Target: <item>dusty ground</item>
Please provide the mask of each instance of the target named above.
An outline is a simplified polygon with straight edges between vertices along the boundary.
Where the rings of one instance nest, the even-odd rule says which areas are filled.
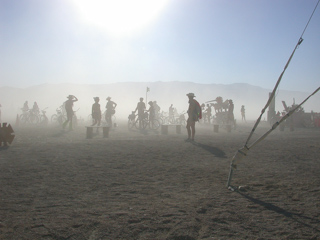
[[[219,133],[214,133],[211,127],[198,126],[196,143],[185,142],[186,133],[178,135],[171,128],[169,135],[162,135],[157,132],[149,132],[128,131],[124,123],[110,133],[109,139],[104,139],[101,134],[91,139],[85,139],[85,127],[78,127],[74,132],[61,132],[59,128],[14,128],[17,137],[9,148],[0,147],[0,239],[157,239],[180,240],[207,239],[320,239],[320,129],[296,129],[292,132],[286,130],[282,133],[277,129],[262,142],[250,150],[248,155],[238,166],[231,181],[234,186],[243,186],[241,191],[231,191],[226,188],[230,162],[237,149],[242,147],[253,125],[242,125],[230,134],[221,128]],[[267,129],[267,126],[257,129],[254,140]]]

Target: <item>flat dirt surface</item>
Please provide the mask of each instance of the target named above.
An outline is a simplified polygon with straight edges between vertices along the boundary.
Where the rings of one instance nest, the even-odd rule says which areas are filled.
[[[110,132],[109,138],[102,138],[102,131],[92,139],[86,139],[85,126],[80,126],[72,132],[62,132],[59,127],[33,128],[14,127],[16,136],[10,147],[0,147],[0,239],[54,239],[58,240],[71,239],[77,240],[88,239],[157,239],[180,240],[209,239],[320,239],[320,128],[287,130],[282,132],[277,129],[249,151],[247,156],[239,162],[233,175],[231,186],[242,187],[236,191],[228,190],[226,186],[232,157],[244,144],[254,124],[239,124],[238,128],[230,133],[221,128],[214,134],[212,126],[197,125],[196,142],[185,142],[186,130],[182,128],[182,134],[176,134],[175,129],[170,127],[168,135],[163,135],[159,132],[147,131],[128,131],[126,123],[119,123],[119,126]],[[251,143],[271,127],[263,122],[253,135]]]

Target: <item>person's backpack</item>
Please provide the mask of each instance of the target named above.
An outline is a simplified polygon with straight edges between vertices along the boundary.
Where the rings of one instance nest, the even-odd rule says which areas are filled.
[[[194,100],[196,104],[194,115],[195,115],[195,121],[199,121],[199,119],[202,119],[202,110],[200,105],[199,102],[194,99]]]

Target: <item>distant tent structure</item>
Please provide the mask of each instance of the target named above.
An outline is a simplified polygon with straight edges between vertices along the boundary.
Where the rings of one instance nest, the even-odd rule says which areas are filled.
[[[318,1],[305,27],[295,47],[284,68],[277,81],[273,90],[269,95],[269,98],[265,106],[261,111],[261,113],[254,125],[254,126],[249,135],[243,147],[239,149],[233,157],[230,165],[230,169],[228,178],[227,187],[231,190],[236,190],[236,188],[231,185],[231,182],[234,170],[238,169],[237,168],[237,164],[245,157],[246,157],[249,150],[269,135],[272,131],[278,127],[280,123],[284,121],[289,117],[302,105],[313,95],[317,93],[320,89],[319,87],[303,101],[298,105],[292,109],[284,116],[278,121],[273,124],[270,130],[269,130],[258,139],[249,146],[249,142],[253,134],[260,122],[263,114],[274,99],[275,94],[277,89],[286,70],[289,65],[292,58],[296,50],[303,41],[303,36],[316,9],[320,1]]]

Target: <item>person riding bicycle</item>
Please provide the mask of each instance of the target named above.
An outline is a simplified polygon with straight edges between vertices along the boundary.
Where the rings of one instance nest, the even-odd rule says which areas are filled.
[[[25,101],[25,102],[22,108],[21,109],[24,113],[28,111],[29,111],[28,102],[29,101]]]
[[[99,101],[100,100],[99,97],[95,97],[93,98],[95,102],[92,106],[92,116],[93,122],[92,126],[96,125],[97,123],[97,126],[100,126],[101,122],[101,111]]]
[[[37,102],[34,102],[33,108],[32,109],[32,113],[36,115],[39,115],[40,112]]]
[[[141,96],[140,101],[139,103],[138,101],[137,108],[136,106],[135,112],[138,111],[139,127],[140,129],[141,127],[141,122],[144,117],[144,112],[146,108],[146,106],[144,102],[143,103],[143,99]]]
[[[72,119],[74,114],[73,107],[73,103],[79,100],[75,97],[76,96],[70,95],[66,98],[68,98],[68,100],[64,102],[65,108],[67,115],[67,119],[63,124],[63,129],[65,129],[65,128],[69,121],[69,130],[72,130]]]
[[[112,115],[116,114],[115,113],[115,109],[117,105],[115,102],[111,101],[111,97],[107,97],[106,100],[108,101],[106,105],[106,113],[105,118],[109,127],[111,128],[112,126]]]

